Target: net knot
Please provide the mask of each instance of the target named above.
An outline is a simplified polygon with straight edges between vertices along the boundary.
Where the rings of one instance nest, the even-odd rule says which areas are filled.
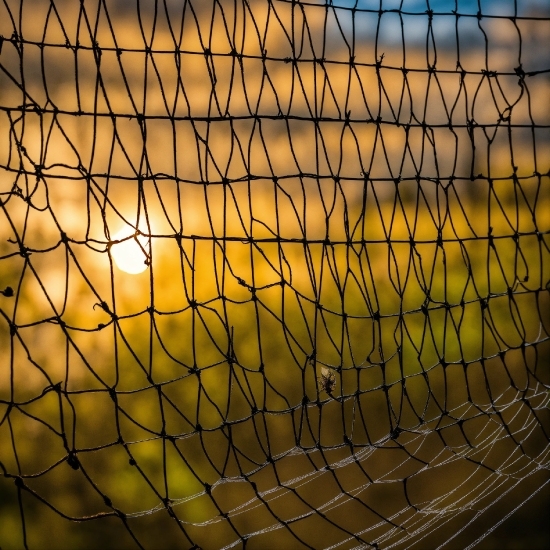
[[[403,431],[401,428],[397,427],[393,429],[390,434],[390,438],[393,440],[396,440],[402,432]]]
[[[79,461],[76,455],[76,451],[72,450],[74,451],[69,452],[67,459],[67,462],[70,467],[74,470],[78,470],[80,467]]]

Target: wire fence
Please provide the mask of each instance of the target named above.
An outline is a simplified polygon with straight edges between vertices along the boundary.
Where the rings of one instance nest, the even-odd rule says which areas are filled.
[[[550,94],[549,10],[538,2],[378,2],[271,0],[131,1],[3,0],[0,6],[0,434],[1,548],[411,548],[497,546],[496,528],[515,512],[536,518],[526,501],[548,504],[550,348]],[[542,519],[520,537],[534,548],[549,544]]]

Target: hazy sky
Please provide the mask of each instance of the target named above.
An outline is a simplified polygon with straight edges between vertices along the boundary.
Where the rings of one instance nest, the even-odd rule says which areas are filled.
[[[333,0],[333,5],[338,6],[352,6],[356,5],[358,8],[373,9],[378,9],[382,3],[382,9],[401,9],[405,11],[418,11],[422,12],[429,8],[437,12],[450,12],[457,9],[459,13],[466,13],[475,14],[481,9],[482,13],[489,15],[513,15],[515,10],[515,5],[517,5],[518,15],[523,15],[527,12],[535,8],[549,8],[549,4],[548,0],[432,0]]]

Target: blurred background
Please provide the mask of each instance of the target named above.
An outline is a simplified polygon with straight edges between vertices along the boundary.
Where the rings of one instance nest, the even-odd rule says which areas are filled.
[[[548,528],[550,269],[550,51],[550,11],[546,2],[242,1],[5,0],[0,7],[0,464],[1,548],[214,548],[231,547],[266,548],[408,548],[464,548],[483,536],[476,548],[546,548],[550,543]],[[323,370],[335,379],[332,393],[319,382]]]

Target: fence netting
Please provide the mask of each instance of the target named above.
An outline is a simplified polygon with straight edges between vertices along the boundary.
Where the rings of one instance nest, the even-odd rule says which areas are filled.
[[[550,349],[550,11],[543,1],[205,0],[4,0],[0,1],[0,533],[1,548],[403,548],[470,547],[487,538],[529,499],[548,505]],[[533,548],[548,540],[540,528],[522,534]]]

